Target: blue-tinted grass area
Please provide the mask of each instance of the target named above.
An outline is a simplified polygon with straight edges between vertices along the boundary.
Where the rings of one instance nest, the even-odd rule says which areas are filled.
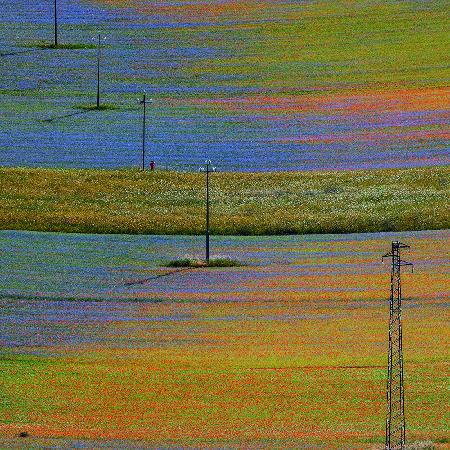
[[[204,241],[199,237],[178,236],[74,235],[0,231],[0,359],[2,390],[0,448],[232,448],[307,448],[312,446],[368,450],[381,441],[384,412],[390,263],[380,258],[398,238],[412,247],[401,256],[415,263],[413,275],[406,267],[402,275],[405,371],[408,382],[408,412],[411,441],[429,439],[440,443],[445,436],[443,418],[445,414],[445,347],[435,342],[445,342],[445,317],[448,295],[449,231],[279,237],[212,237],[212,256],[238,258],[249,263],[246,267],[170,270],[159,267],[160,261],[177,257],[202,257]],[[297,435],[298,423],[310,430]],[[330,439],[330,426],[340,431]],[[191,431],[200,424],[201,435]]]
[[[445,270],[445,250],[448,246],[449,232],[444,230],[418,232],[262,237],[233,237],[215,236],[211,238],[211,257],[238,260],[246,265],[242,267],[214,268],[166,268],[161,266],[169,260],[204,257],[204,238],[200,236],[145,236],[76,234],[0,231],[0,247],[2,256],[0,298],[63,300],[85,299],[90,301],[112,299],[161,301],[178,300],[184,296],[193,299],[200,295],[204,298],[221,296],[222,300],[253,299],[266,293],[267,287],[258,286],[258,280],[268,282],[273,279],[274,296],[283,291],[283,282],[277,287],[276,279],[301,277],[291,292],[350,291],[356,289],[350,286],[309,286],[302,283],[301,278],[323,273],[343,276],[367,273],[380,274],[389,270],[380,263],[380,255],[391,240],[400,239],[418,246],[423,253],[431,240],[436,251],[420,262],[421,270],[430,271],[434,264],[438,272]]]
[[[148,111],[148,143],[146,163],[154,159],[159,167],[194,171],[207,156],[222,170],[296,170],[401,167],[448,164],[448,134],[445,130],[446,112],[437,98],[448,95],[448,91],[428,92],[434,87],[442,88],[448,77],[440,59],[444,2],[434,1],[421,6],[416,2],[383,2],[377,20],[364,21],[377,11],[358,8],[345,15],[340,1],[330,2],[331,13],[319,2],[288,2],[266,11],[267,5],[222,23],[211,22],[212,17],[167,16],[140,11],[132,1],[128,7],[114,7],[93,1],[65,0],[59,7],[60,43],[91,47],[98,32],[105,36],[101,67],[102,102],[116,105],[116,110],[79,112],[79,105],[94,105],[96,89],[96,50],[92,48],[70,49],[41,49],[39,45],[53,42],[52,1],[0,0],[0,95],[2,122],[0,133],[0,164],[8,166],[75,167],[105,168],[139,166],[141,162],[141,110],[137,100],[145,89],[154,100]],[[370,100],[372,89],[394,91],[393,99],[374,99],[371,104],[349,111],[349,105]],[[421,54],[433,56],[432,60],[418,60],[414,49],[423,48]],[[435,47],[431,51],[421,39],[424,32]],[[425,100],[415,91],[401,91],[417,87],[424,90]],[[409,26],[414,22],[423,31],[419,33]],[[419,98],[419,104],[408,105],[411,98]],[[320,98],[329,98],[329,103],[320,103]]]

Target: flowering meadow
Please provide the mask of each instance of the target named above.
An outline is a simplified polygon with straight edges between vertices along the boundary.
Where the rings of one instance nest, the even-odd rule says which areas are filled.
[[[226,170],[252,171],[358,169],[448,165],[448,67],[445,62],[450,51],[447,36],[448,5],[444,0],[363,2],[338,0],[293,1],[213,0],[198,2],[131,0],[66,0],[58,6],[61,49],[42,48],[53,40],[52,1],[2,0],[0,21],[2,130],[0,134],[0,159],[3,166],[88,167],[105,168],[139,166],[142,110],[137,101],[145,89],[154,102],[149,107],[147,160],[172,169],[194,168],[207,157]],[[99,32],[104,37],[101,66],[101,100],[115,108],[97,112],[85,108],[95,104],[97,55],[94,39]]]
[[[182,272],[160,267],[161,261],[178,253],[195,254],[203,243],[201,238],[128,236],[74,235],[1,231],[0,242],[9,258],[0,270],[5,281],[1,290],[0,353],[1,386],[0,421],[0,445],[4,448],[27,444],[27,448],[60,447],[112,448],[310,448],[381,449],[384,433],[389,281],[389,263],[381,263],[381,255],[388,250],[386,242],[397,238],[412,245],[405,258],[415,263],[414,273],[403,273],[403,307],[407,434],[409,442],[432,440],[442,450],[448,445],[446,395],[446,302],[449,293],[448,272],[448,231],[284,237],[214,238],[214,255],[228,254],[247,262],[248,267],[186,270]],[[24,431],[28,438],[17,438]]]
[[[448,450],[448,322],[450,226],[448,2],[444,0],[57,0],[59,45],[53,45],[53,0],[0,0],[0,448],[12,448],[166,448],[382,450],[385,432],[390,263],[381,259],[396,239],[412,246],[401,256],[414,264],[414,274],[406,267],[402,275],[406,434],[408,443],[422,443],[408,449]],[[198,169],[208,159],[218,170],[210,175],[211,268],[205,266],[205,174]],[[142,100],[144,92],[148,101],[144,126]],[[98,62],[100,106],[96,105]]]
[[[438,229],[449,229],[449,168],[445,167],[360,171],[244,173],[217,172],[211,175],[210,191],[211,199],[211,230],[212,234],[237,235],[336,233]],[[137,170],[63,170],[12,168],[0,168],[0,229],[103,233],[159,234],[203,234],[205,226],[205,175],[201,173],[177,172],[160,170],[144,173]]]

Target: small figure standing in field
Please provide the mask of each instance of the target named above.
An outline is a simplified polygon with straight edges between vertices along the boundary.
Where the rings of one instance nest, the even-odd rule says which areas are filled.
[[[154,171],[155,167],[155,163],[156,162],[152,161],[150,163],[150,170],[153,171]]]

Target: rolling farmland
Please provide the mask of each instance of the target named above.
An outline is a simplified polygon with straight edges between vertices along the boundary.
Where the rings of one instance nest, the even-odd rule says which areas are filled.
[[[448,8],[446,2],[391,1],[375,2],[314,1],[254,2],[195,2],[91,1],[67,0],[60,6],[60,39],[63,44],[75,44],[86,48],[49,50],[34,47],[52,39],[52,9],[47,1],[9,3],[3,0],[0,39],[2,53],[0,97],[3,105],[3,131],[0,137],[0,156],[3,165],[112,168],[140,165],[140,111],[136,99],[145,90],[155,99],[150,112],[148,158],[156,161],[157,166],[194,171],[207,156],[224,170],[255,171],[413,167],[448,164],[448,68],[445,61],[449,51],[446,29]],[[91,46],[98,31],[107,38],[102,58],[102,100],[118,108],[106,111],[85,111],[78,107],[94,103],[96,84],[96,50]]]
[[[215,173],[211,175],[210,189],[211,203],[211,229],[213,234],[230,235],[260,235],[397,231],[449,228],[449,167],[426,168],[356,171],[252,173]],[[205,174],[168,171],[143,172],[136,170],[72,170],[4,168],[0,170],[0,229],[97,233],[161,234],[203,234],[205,225]]]
[[[171,273],[159,263],[179,253],[196,254],[203,241],[195,237],[164,237],[69,235],[2,231],[0,235],[1,248],[8,253],[10,272],[1,291],[2,380],[2,422],[0,429],[2,448],[17,443],[17,433],[28,431],[27,444],[70,446],[83,441],[85,446],[102,445],[133,447],[282,448],[379,448],[383,438],[386,343],[389,279],[389,267],[379,260],[393,234],[370,234],[342,236],[214,238],[214,254],[228,254],[250,263],[244,268],[200,269]],[[448,296],[448,231],[395,234],[413,246],[408,258],[415,262],[415,274],[404,273],[404,320],[408,431],[409,441],[432,439],[439,448],[446,448],[446,416],[444,384],[446,369],[446,300]]]
[[[390,265],[380,259],[398,239],[412,247],[401,256],[414,263],[414,272],[402,270],[402,312],[403,332],[395,344],[404,354],[407,442],[419,444],[407,450],[449,449],[448,379],[449,217],[449,77],[448,2],[415,0],[346,1],[342,0],[164,0],[57,0],[58,46],[53,43],[53,1],[0,0],[0,448],[205,448],[381,450],[385,435]],[[197,171],[206,158],[220,171],[210,175],[212,259],[229,262],[229,267],[204,267],[205,175]],[[143,135],[147,138],[145,165],[155,160],[157,170],[141,171]],[[99,71],[101,108],[96,108],[97,62]],[[143,126],[142,94],[146,92],[147,123]],[[183,261],[201,262],[195,267],[183,267]],[[393,361],[401,368],[402,358],[399,350]]]

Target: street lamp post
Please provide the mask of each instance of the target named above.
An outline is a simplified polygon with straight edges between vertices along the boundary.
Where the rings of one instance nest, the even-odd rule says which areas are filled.
[[[146,100],[146,94],[144,90],[143,99],[139,101],[141,102],[139,103],[143,105],[143,113],[142,134],[142,171],[146,170],[145,169],[145,156],[146,136],[146,106],[148,103],[152,103],[154,101],[151,99]]]
[[[211,161],[207,160],[205,163],[205,167],[201,167],[199,170],[206,173],[206,228],[205,233],[206,243],[205,241],[206,249],[206,263],[209,264],[210,256],[210,207],[209,184],[209,174],[216,171],[216,168],[211,166]]]
[[[57,13],[57,0],[54,0],[54,46],[57,47],[58,45],[58,32]]]
[[[101,50],[101,36],[102,35],[98,34],[97,56],[97,93],[96,106],[98,110],[100,107],[100,70]],[[103,38],[104,41],[107,38]]]

